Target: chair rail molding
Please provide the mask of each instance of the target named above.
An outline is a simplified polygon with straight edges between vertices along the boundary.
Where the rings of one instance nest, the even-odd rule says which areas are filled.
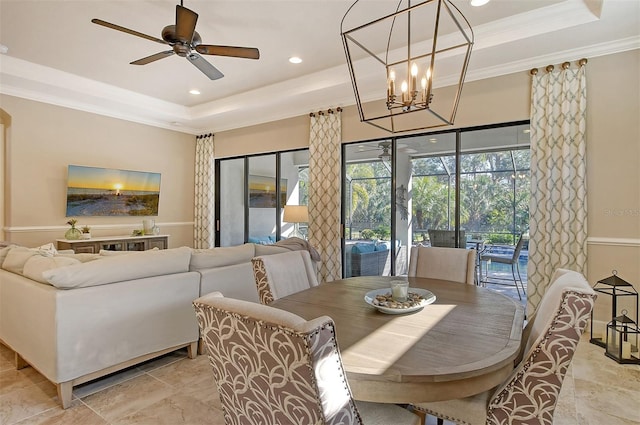
[[[39,232],[58,231],[68,229],[69,225],[62,225],[58,226],[22,226],[4,227],[3,230],[8,233],[24,233]],[[101,230],[129,228],[142,228],[142,220],[138,221],[140,222],[132,223],[111,224],[105,225],[90,225],[91,229]],[[189,226],[193,226],[195,222],[156,222],[157,227],[170,227]]]
[[[619,246],[640,247],[640,238],[620,238],[598,237],[590,237],[586,240],[588,245],[598,245],[615,246]]]

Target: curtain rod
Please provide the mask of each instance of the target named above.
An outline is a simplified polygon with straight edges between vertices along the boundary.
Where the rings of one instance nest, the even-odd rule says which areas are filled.
[[[589,61],[585,58],[583,58],[575,62],[580,67],[584,66]],[[564,70],[568,69],[571,65],[572,64],[568,61],[561,63],[561,68]],[[548,73],[552,72],[554,70],[554,66],[552,65],[548,65],[545,69]],[[534,68],[530,70],[530,74],[535,76],[538,72],[538,68]]]
[[[311,117],[314,117],[317,113],[317,115],[322,116],[325,114],[324,111],[319,111],[316,113],[312,112],[308,115]],[[334,110],[328,108],[327,113],[332,114],[334,113]],[[335,112],[342,112],[342,108],[341,107],[337,107]]]
[[[214,135],[213,133],[209,133],[209,134],[200,135],[196,136],[196,139],[204,138],[209,137],[215,136]]]

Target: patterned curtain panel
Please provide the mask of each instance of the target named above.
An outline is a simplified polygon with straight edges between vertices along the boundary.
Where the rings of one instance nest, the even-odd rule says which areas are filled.
[[[194,215],[195,219],[194,230],[194,248],[210,248],[214,246],[214,141],[214,137],[212,133],[207,135],[197,136],[196,140],[195,163],[195,196]]]
[[[568,63],[563,64],[561,70],[555,72],[550,65],[545,72],[532,71],[531,138],[531,175],[530,230],[528,273],[528,300],[527,311],[530,315],[539,303],[555,270],[560,267],[574,270],[586,275],[587,233],[586,149],[586,81],[584,59],[577,69],[572,69]]]
[[[321,253],[321,265],[319,271],[319,279],[322,283],[340,279],[342,274],[341,257],[340,208],[340,178],[341,172],[340,159],[341,137],[341,109],[335,111],[330,110],[326,113],[311,114],[309,153],[310,157],[309,172],[309,242]]]

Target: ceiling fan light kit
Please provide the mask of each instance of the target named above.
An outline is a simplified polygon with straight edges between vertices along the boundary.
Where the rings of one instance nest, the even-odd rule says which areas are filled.
[[[360,120],[392,133],[453,125],[474,41],[473,31],[468,21],[450,0],[401,0],[397,2],[376,2],[372,0],[356,0],[344,15],[341,25],[342,40],[358,109]],[[435,87],[440,89],[438,96],[433,95]],[[381,10],[384,4],[387,10]]]
[[[195,30],[198,14],[191,10],[176,4],[176,16],[175,25],[166,25],[161,32],[162,40],[152,36],[95,18],[92,22],[99,25],[162,44],[169,45],[172,49],[154,54],[131,62],[132,65],[145,65],[175,54],[179,56],[184,57],[203,73],[212,80],[220,79],[225,75],[200,55],[200,54],[252,59],[259,59],[259,50],[256,48],[214,45],[203,45],[201,36]]]

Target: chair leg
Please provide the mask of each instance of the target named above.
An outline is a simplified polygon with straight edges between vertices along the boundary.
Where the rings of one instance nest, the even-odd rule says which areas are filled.
[[[522,299],[520,291],[520,287],[518,286],[518,282],[516,277],[516,273],[515,269],[517,262],[511,264],[512,268],[512,274],[514,282],[514,284],[517,290],[520,301]]]
[[[522,278],[520,272],[519,264],[520,263],[516,262],[516,267],[517,273],[523,292],[523,293],[526,297],[526,290],[524,286]]]

